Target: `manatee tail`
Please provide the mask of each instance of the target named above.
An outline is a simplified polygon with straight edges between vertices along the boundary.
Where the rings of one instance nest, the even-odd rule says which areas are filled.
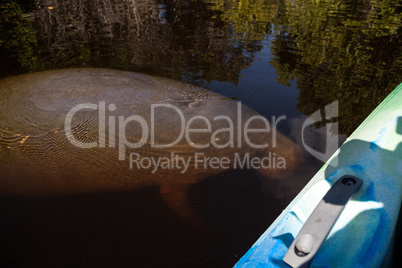
[[[207,231],[207,228],[205,224],[201,219],[195,212],[191,207],[187,197],[189,185],[185,184],[162,184],[160,188],[160,193],[162,197],[168,206],[184,221],[188,223],[198,229],[202,231]]]

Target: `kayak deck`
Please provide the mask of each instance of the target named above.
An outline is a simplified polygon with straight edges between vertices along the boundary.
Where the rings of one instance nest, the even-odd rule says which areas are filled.
[[[392,240],[400,208],[402,196],[402,83],[377,107],[323,166],[305,187],[239,261],[234,267],[290,267],[282,261],[291,244],[307,219],[329,189],[342,176],[351,175],[362,179],[364,183],[361,188],[348,203],[319,250],[312,263],[311,267],[379,267],[383,263]]]

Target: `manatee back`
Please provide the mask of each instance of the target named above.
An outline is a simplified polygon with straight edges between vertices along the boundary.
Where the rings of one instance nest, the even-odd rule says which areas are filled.
[[[70,193],[106,190],[126,190],[151,184],[176,183],[190,183],[223,171],[219,169],[210,169],[196,168],[194,154],[199,153],[209,157],[234,157],[234,153],[264,154],[267,150],[259,150],[244,144],[238,146],[238,136],[230,137],[231,133],[222,131],[212,138],[218,144],[225,144],[230,140],[234,143],[222,148],[216,148],[211,142],[211,134],[220,129],[231,127],[237,135],[238,125],[243,125],[247,119],[258,114],[252,110],[232,100],[191,85],[167,79],[128,72],[102,69],[70,69],[43,72],[13,77],[0,81],[0,164],[2,169],[0,190],[32,194]],[[152,173],[152,162],[149,169],[130,169],[130,154],[151,159],[165,158],[173,167],[175,159],[172,154],[189,159],[189,167],[184,173],[179,168],[164,168]],[[190,141],[183,136],[183,126],[195,117],[190,128],[198,129],[211,128],[209,133],[192,133]],[[278,132],[279,143],[285,147],[293,144]],[[263,143],[270,137],[262,135],[254,135],[254,143]],[[66,118],[71,114],[71,134],[66,129]],[[170,143],[182,134],[182,139],[173,145],[165,147],[161,146]],[[79,147],[70,140],[87,145],[96,143],[96,146]],[[255,129],[264,126],[255,121]],[[129,148],[133,144],[143,144],[137,148]],[[234,122],[232,127],[224,117]],[[197,145],[210,145],[204,148],[197,148]],[[242,117],[238,119],[239,106]],[[74,113],[70,113],[74,107],[78,107]],[[150,142],[152,130],[154,139]],[[89,105],[86,109],[79,105]],[[144,128],[148,133],[144,137]]]

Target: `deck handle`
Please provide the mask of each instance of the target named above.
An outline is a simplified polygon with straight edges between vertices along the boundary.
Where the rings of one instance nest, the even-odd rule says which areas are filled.
[[[300,231],[292,243],[283,260],[286,263],[292,267],[309,267],[315,255],[327,236],[349,200],[353,194],[357,192],[363,183],[362,180],[354,176],[347,175],[342,177],[337,181],[333,185],[319,203],[305,223]]]

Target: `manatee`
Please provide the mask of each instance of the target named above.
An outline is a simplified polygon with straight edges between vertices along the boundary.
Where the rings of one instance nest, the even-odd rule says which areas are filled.
[[[105,69],[93,69],[89,68],[46,71],[7,78],[0,81],[0,192],[27,195],[51,195],[74,194],[102,191],[119,191],[154,185],[160,186],[166,200],[175,203],[186,194],[176,189],[185,189],[188,185],[231,168],[245,168],[253,158],[265,158],[265,165],[253,165],[266,176],[277,177],[294,169],[298,162],[298,149],[294,143],[276,130],[274,126],[263,121],[258,113],[234,100],[195,86],[164,78],[129,72]],[[268,157],[283,158],[286,162],[284,167],[268,166]],[[245,142],[244,128],[248,128],[247,137],[251,143]],[[224,158],[225,164],[217,163]]]

